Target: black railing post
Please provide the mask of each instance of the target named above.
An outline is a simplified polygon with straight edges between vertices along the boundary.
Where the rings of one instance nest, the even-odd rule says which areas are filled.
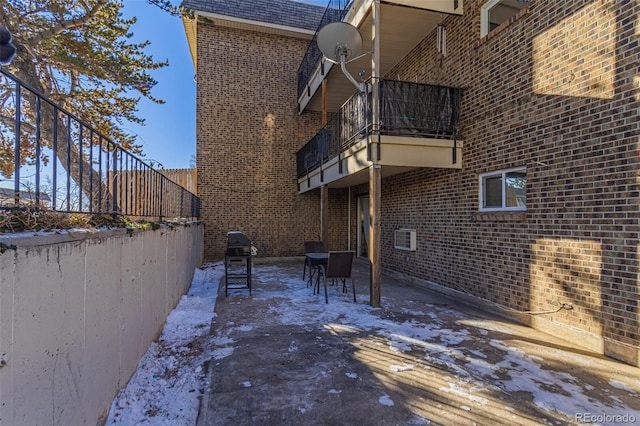
[[[67,114],[67,129],[66,152],[66,159],[67,163],[66,172],[66,194],[67,206],[66,210],[68,213],[71,209],[71,116]]]
[[[82,211],[83,186],[83,127],[81,124],[79,127],[79,133],[78,154],[79,158],[78,163],[79,177],[78,179],[79,187],[78,210]]]
[[[52,174],[53,174],[52,181],[53,185],[52,192],[52,207],[54,210],[57,209],[57,162],[58,128],[58,109],[54,104],[53,109],[53,122],[52,127],[53,131],[52,140],[53,157]]]
[[[93,212],[94,201],[93,186],[93,175],[94,169],[92,165],[89,170],[89,212]],[[90,133],[89,146],[90,150],[89,151],[89,164],[93,165],[93,150],[94,146],[93,141],[94,133],[91,129]]]
[[[131,207],[132,177],[133,170],[132,169],[132,164],[130,164],[131,157],[123,152],[121,156],[124,156],[124,167],[121,167],[121,174],[123,178],[124,182],[123,190],[121,199],[124,199],[120,202],[123,206],[123,211],[125,215],[131,213]]]
[[[153,176],[152,189],[152,199],[153,203],[152,210],[153,216],[158,216],[159,209],[158,200],[158,174],[154,174]]]
[[[40,130],[41,122],[41,101],[40,97],[36,97],[36,135],[35,150],[36,148],[35,157],[36,174],[35,191],[35,201],[36,205],[40,206],[40,170],[41,140],[41,134]]]
[[[113,183],[112,192],[112,211],[117,214],[118,207],[117,198],[118,194],[118,190],[117,185],[119,179],[117,173],[117,147],[114,146],[112,157],[112,164],[113,162],[112,168],[113,168],[112,172],[113,174],[112,179]]]
[[[109,190],[111,190],[111,182],[112,178],[109,176],[111,168],[110,162],[111,158],[110,149],[110,142],[107,140],[105,143],[105,155],[104,153],[105,161],[106,185],[105,190],[106,188],[107,192],[104,196],[104,201],[105,205],[104,207],[108,212],[112,211],[111,203],[109,197]],[[101,195],[101,206],[103,201],[103,199]]]
[[[454,134],[453,146],[452,159],[452,163],[455,164],[457,163],[457,140],[455,135]]]
[[[21,126],[20,128],[21,120],[21,87],[20,83],[16,82],[16,100],[15,123],[14,160],[14,168],[15,166],[14,175],[14,204],[16,205],[20,204],[20,167],[21,159],[20,144]]]
[[[125,181],[126,177],[124,174],[123,162],[124,152],[120,150],[118,170],[118,178],[119,186],[118,190],[119,192],[117,202],[118,200],[117,208],[118,212],[122,214],[127,214],[126,207],[126,195],[124,192],[125,188]]]

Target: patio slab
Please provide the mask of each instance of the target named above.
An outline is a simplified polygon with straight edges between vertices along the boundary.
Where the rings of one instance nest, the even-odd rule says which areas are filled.
[[[324,304],[324,294],[316,295],[303,279],[301,261],[256,265],[254,269],[252,297],[247,290],[231,290],[227,298],[224,294],[224,283],[220,283],[211,332],[214,357],[207,364],[208,387],[202,397],[197,425],[255,424],[268,425],[409,425],[584,424],[640,424],[640,369],[617,362],[570,343],[407,283],[396,277],[382,275],[382,308],[369,307],[369,279],[367,264],[357,260],[355,267],[357,303],[353,302],[351,293],[342,293],[340,286],[329,286],[329,304]]]

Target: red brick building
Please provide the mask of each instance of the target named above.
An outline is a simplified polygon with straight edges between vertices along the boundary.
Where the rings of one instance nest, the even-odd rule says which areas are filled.
[[[417,282],[486,307],[634,365],[640,365],[638,269],[640,218],[639,200],[640,60],[639,1],[587,0],[552,2],[538,0],[330,1],[327,9],[286,0],[237,2],[186,0],[183,4],[194,9],[196,18],[184,21],[197,72],[197,150],[198,188],[206,230],[206,257],[221,258],[226,230],[241,229],[253,239],[262,257],[301,255],[304,240],[322,238],[330,249],[351,249],[372,261],[373,289],[381,269],[401,274]],[[318,57],[315,31],[332,21],[348,22],[362,34],[364,55],[345,66],[352,77],[368,84],[361,94],[336,65]]]

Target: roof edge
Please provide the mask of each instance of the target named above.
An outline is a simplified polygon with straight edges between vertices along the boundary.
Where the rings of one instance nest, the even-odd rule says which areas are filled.
[[[195,10],[195,16],[226,22],[258,28],[263,28],[271,30],[266,32],[283,32],[290,33],[295,36],[295,34],[305,35],[305,38],[312,38],[316,31],[295,27],[277,24],[261,21],[252,20],[209,12],[205,11]]]

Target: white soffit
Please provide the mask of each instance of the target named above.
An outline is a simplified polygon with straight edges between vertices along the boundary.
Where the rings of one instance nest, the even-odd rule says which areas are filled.
[[[382,0],[381,3],[393,4],[411,7],[419,9],[422,9],[454,14],[461,15],[463,14],[463,0],[458,0],[457,4],[457,8],[453,9],[455,5],[454,0],[388,0],[390,1]]]

